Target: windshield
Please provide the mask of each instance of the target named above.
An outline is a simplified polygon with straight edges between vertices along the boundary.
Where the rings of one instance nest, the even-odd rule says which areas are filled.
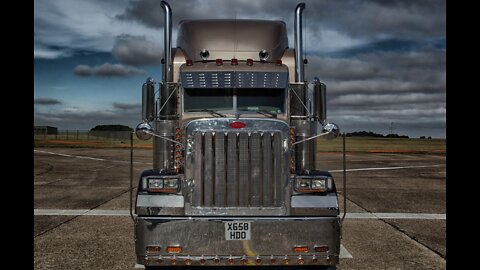
[[[285,96],[286,92],[285,89],[273,88],[223,88],[189,88],[184,90],[184,108],[185,112],[211,111],[225,113],[238,113],[242,114],[247,113],[256,113],[273,115],[285,113]]]

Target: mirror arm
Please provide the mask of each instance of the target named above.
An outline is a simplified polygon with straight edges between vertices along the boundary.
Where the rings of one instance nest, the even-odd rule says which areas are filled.
[[[182,145],[180,146],[184,147],[184,144],[174,140],[170,139],[166,137],[164,137],[154,133],[155,132],[147,131],[142,131],[145,132],[147,134],[163,139],[171,142],[177,144]]]
[[[296,145],[297,144],[302,143],[309,140],[319,137],[325,136],[331,133],[332,132],[323,132],[323,133],[307,138],[303,140],[298,141],[292,144],[292,146]]]

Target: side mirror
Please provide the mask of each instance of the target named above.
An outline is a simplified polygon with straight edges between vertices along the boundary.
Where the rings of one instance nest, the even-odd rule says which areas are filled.
[[[154,131],[151,125],[147,122],[143,122],[139,124],[138,124],[136,128],[135,129],[135,133],[138,139],[143,140],[149,140],[152,136],[151,132],[152,133],[154,133]]]
[[[338,126],[334,123],[327,123],[323,128],[322,132],[325,133],[329,133],[325,135],[325,139],[330,140],[331,140],[339,136],[340,134],[340,130]]]
[[[326,85],[320,81],[316,76],[315,78],[311,84],[313,84],[313,112],[311,112],[311,113],[316,121],[320,122],[322,125],[326,124],[327,113],[326,106]]]
[[[151,121],[154,119],[155,115],[155,85],[153,80],[150,76],[142,87],[142,120],[145,121]]]

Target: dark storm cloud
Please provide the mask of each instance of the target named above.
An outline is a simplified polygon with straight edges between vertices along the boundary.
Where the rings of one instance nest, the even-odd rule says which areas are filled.
[[[118,64],[114,64],[106,63],[100,66],[91,67],[87,65],[80,65],[76,66],[73,70],[74,74],[81,76],[91,76],[110,77],[114,76],[121,77],[127,77],[139,75],[144,75],[147,73],[140,69],[134,67]]]
[[[141,108],[141,104],[135,104],[119,103],[115,102],[112,104],[115,109],[126,110],[124,111],[139,110],[137,109]]]
[[[223,0],[219,0],[205,1],[195,0],[193,1],[167,1],[171,7],[174,15],[172,19],[173,26],[177,25],[179,21],[186,19],[226,18],[235,18],[235,10],[232,5],[228,4]],[[123,20],[131,20],[139,22],[149,27],[158,28],[163,27],[164,16],[164,12],[160,5],[160,1],[154,0],[143,0],[139,1],[130,1],[124,13],[117,15],[116,18]],[[243,5],[243,3],[235,2],[235,6],[237,5]]]
[[[51,105],[55,105],[62,104],[62,102],[57,99],[53,98],[36,98],[38,99],[34,99],[34,104],[39,105],[47,105],[47,106]]]
[[[333,58],[321,56],[309,56],[309,63],[306,67],[307,78],[320,77],[327,86],[327,97],[328,119],[340,125],[348,131],[353,131],[357,129],[370,130],[387,134],[388,128],[391,122],[397,123],[397,131],[405,133],[422,131],[424,136],[427,131],[440,137],[444,135],[446,112],[446,82],[445,59],[446,51],[441,49],[427,49],[423,51],[407,52],[373,52],[347,58]]]
[[[369,36],[373,34],[377,36],[384,35],[388,36],[424,38],[426,36],[444,36],[445,28],[445,1],[432,0],[418,1],[366,1],[358,0],[336,1],[324,1],[312,0],[306,1],[305,18],[307,27],[311,27],[318,36],[323,28],[329,28],[346,33],[351,36]],[[169,1],[172,8],[174,26],[179,21],[185,19],[218,18],[248,18],[279,19],[284,20],[289,24],[293,22],[293,13],[298,1],[288,0],[271,1],[267,0],[257,1],[238,1],[226,3],[221,0],[204,1],[198,0],[190,1]],[[163,27],[163,11],[160,6],[160,2],[155,0],[141,0],[139,1],[130,1],[125,11],[116,18],[123,20],[135,20],[148,26],[158,28]]]
[[[122,63],[135,66],[142,65],[156,65],[161,64],[161,60],[163,55],[163,49],[161,49],[159,45],[149,41],[144,38],[146,37],[141,37],[129,35],[122,35],[116,38],[116,42],[112,50],[112,55],[118,60]]]

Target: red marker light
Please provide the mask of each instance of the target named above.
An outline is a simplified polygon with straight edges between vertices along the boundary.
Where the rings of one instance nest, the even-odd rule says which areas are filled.
[[[186,65],[188,66],[192,66],[193,65],[193,61],[191,59],[187,59],[186,61]]]
[[[219,66],[223,65],[223,60],[221,59],[216,59],[215,61],[217,66]]]
[[[229,123],[229,127],[239,129],[237,128],[242,128],[246,127],[246,124],[244,122],[240,122],[237,121]]]
[[[234,58],[232,58],[231,61],[231,65],[238,65],[238,59]]]
[[[247,65],[249,66],[253,66],[253,59],[247,59],[246,62]]]
[[[276,61],[276,65],[281,66],[282,65],[282,61],[283,60],[279,59],[277,60]]]

